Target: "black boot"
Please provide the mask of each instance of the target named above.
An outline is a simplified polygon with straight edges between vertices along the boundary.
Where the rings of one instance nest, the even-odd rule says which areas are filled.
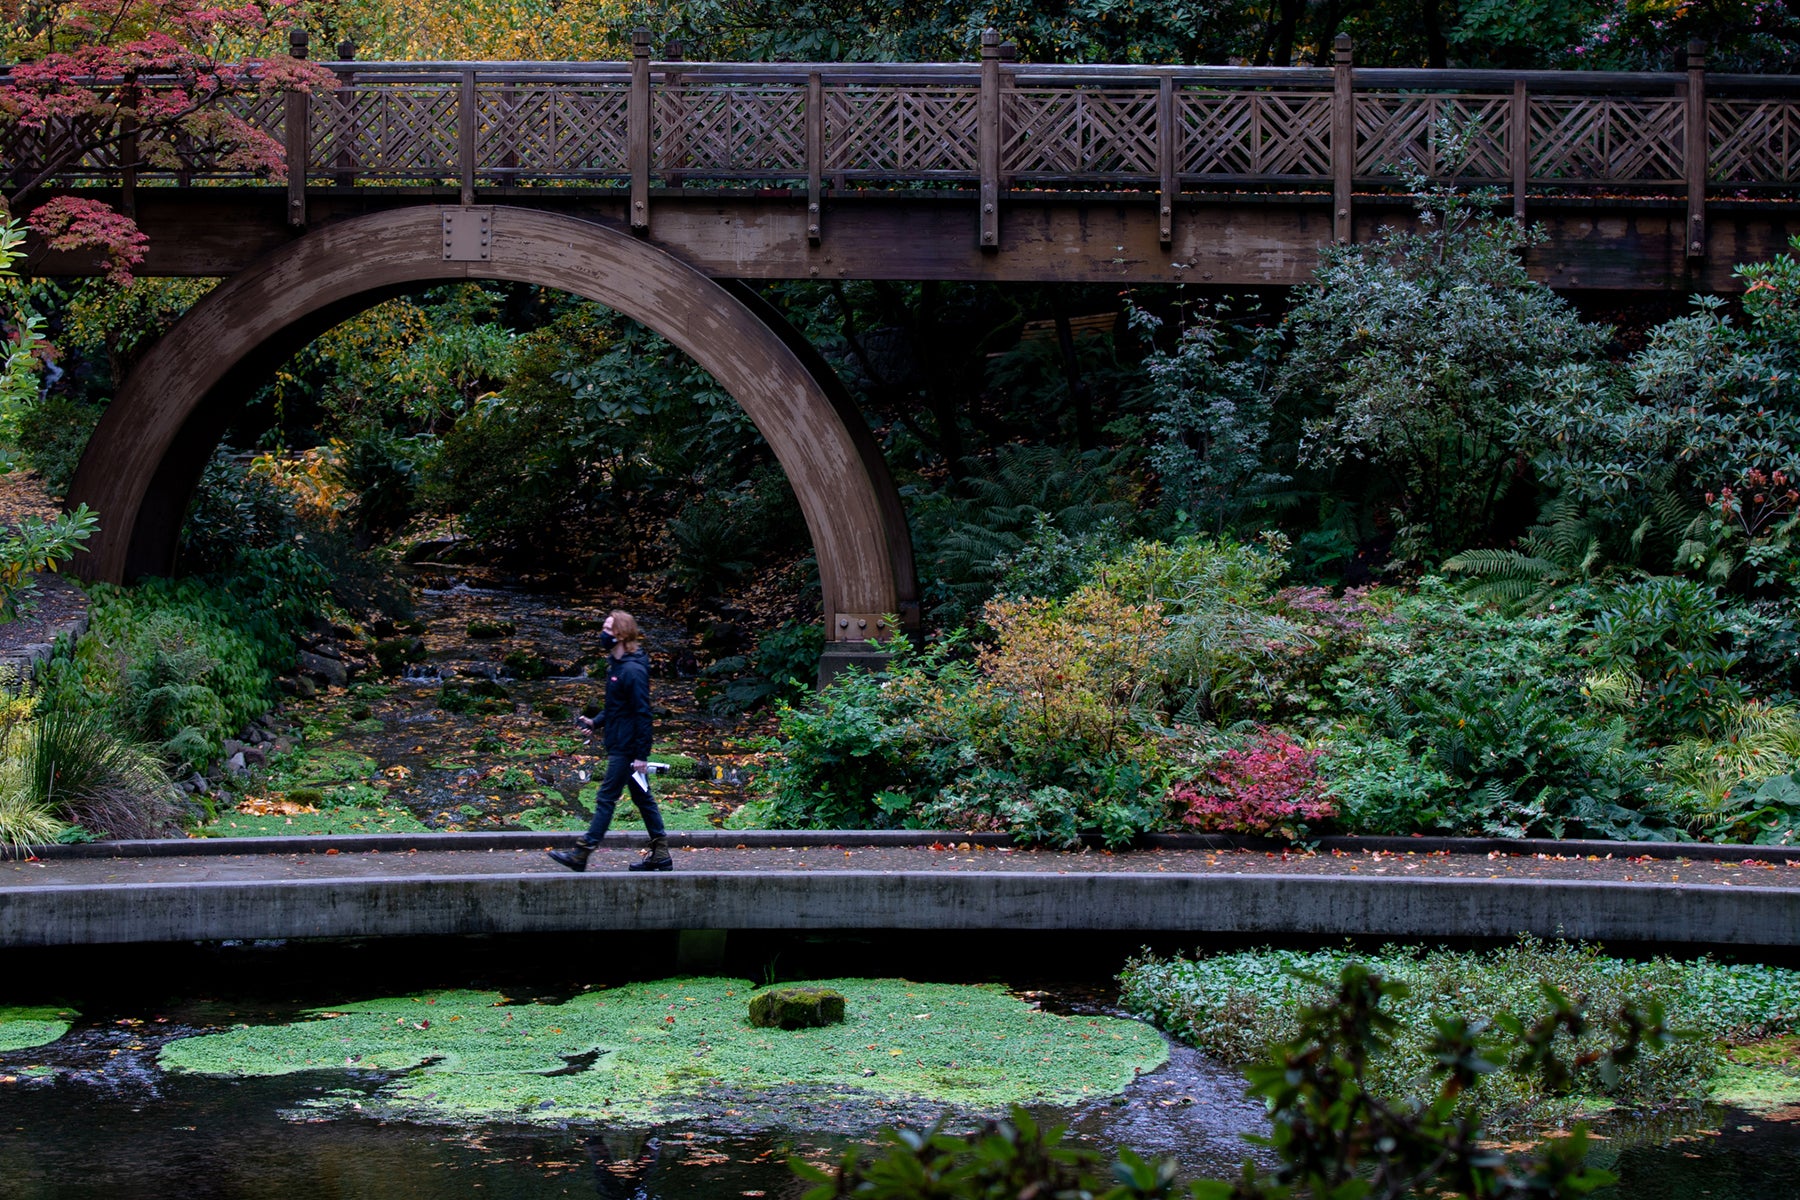
[[[636,863],[629,865],[628,870],[636,872],[647,871],[672,871],[673,861],[669,853],[667,838],[662,836],[650,838],[648,855]]]
[[[593,842],[584,836],[577,839],[571,847],[549,851],[548,856],[558,863],[576,872],[584,872],[591,854],[598,846],[598,842]]]

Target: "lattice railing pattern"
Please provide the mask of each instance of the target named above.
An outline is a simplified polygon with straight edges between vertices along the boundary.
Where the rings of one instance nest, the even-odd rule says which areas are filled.
[[[1714,181],[1733,184],[1789,184],[1800,182],[1800,102],[1783,99],[1716,98],[1709,104],[1710,148],[1709,174]]]
[[[857,85],[824,88],[825,171],[853,177],[970,177],[977,171],[979,91],[972,87],[910,87],[905,89]]]
[[[387,84],[375,86],[354,85],[317,97],[311,107],[310,168],[322,172],[353,172],[360,176],[392,179],[445,178],[458,171],[458,130],[459,90],[453,85],[399,86]]]
[[[1681,98],[1620,98],[1605,96],[1532,96],[1530,110],[1530,174],[1535,181],[1603,181],[1617,183],[1676,185],[1684,180],[1686,108]]]
[[[1329,92],[1308,91],[1288,92],[1278,91],[1232,92],[1189,90],[1177,94],[1177,120],[1180,126],[1178,171],[1187,177],[1328,179],[1331,172],[1332,97]]]
[[[160,145],[145,138],[140,141],[140,155],[146,161],[165,170],[179,170],[196,179],[233,179],[256,178],[249,172],[224,161],[238,147],[236,139],[223,132],[221,136],[202,138],[187,134],[159,139]],[[285,134],[285,98],[277,94],[260,96],[241,95],[228,97],[218,102],[224,112],[280,144]]]
[[[778,177],[804,175],[807,169],[804,85],[744,85],[684,84],[660,87],[655,95],[655,169],[690,171],[721,177]]]
[[[1800,80],[1720,76],[1715,92],[1703,74],[1627,75],[1615,89],[1604,75],[1490,72],[1260,70],[1025,66],[987,58],[984,65],[722,64],[340,64],[344,87],[306,97],[271,96],[228,100],[226,109],[285,146],[303,140],[286,126],[290,102],[307,107],[306,169],[342,183],[455,179],[469,200],[478,185],[632,178],[637,189],[688,180],[807,181],[810,195],[840,183],[980,182],[988,191],[1015,183],[1132,190],[1157,185],[1171,165],[1179,186],[1333,186],[1335,193],[1379,183],[1407,159],[1439,178],[1451,172],[1435,133],[1442,124],[1469,134],[1457,178],[1508,185],[1523,171],[1527,190],[1617,186],[1698,194],[1704,182],[1687,149],[1690,120],[1704,122],[1706,179],[1729,188],[1800,186]],[[107,116],[23,130],[0,113],[0,176],[27,181],[61,144],[81,143],[81,157],[59,169],[57,185],[108,184],[123,178],[180,183],[255,178],[232,158],[230,134],[139,134],[137,160],[125,163]],[[1165,95],[1173,98],[1173,128],[1161,128]],[[1333,147],[1334,131],[1353,129],[1353,145]],[[634,96],[649,102],[634,124]]]
[[[1017,88],[1003,92],[1001,158],[1002,170],[1021,180],[1100,174],[1122,178],[1152,178],[1158,174],[1157,91],[1148,89],[1046,88]]]
[[[1431,178],[1455,177],[1473,182],[1501,182],[1511,180],[1511,97],[1507,95],[1429,95],[1371,92],[1358,94],[1354,111],[1356,143],[1355,174],[1366,178],[1391,174],[1409,160]],[[1440,131],[1447,128],[1464,137],[1460,163],[1444,162]]]
[[[120,163],[118,143],[110,140],[117,131],[115,123],[109,119],[81,116],[51,120],[43,127],[25,128],[12,124],[0,125],[0,160],[6,164],[6,173],[21,181],[50,165],[53,156],[64,145],[85,145],[92,148],[62,168],[60,177],[74,180],[109,177],[117,172]]]
[[[627,173],[629,91],[627,85],[505,84],[479,84],[476,95],[479,118],[476,142],[476,169],[508,177],[561,178],[616,177]]]

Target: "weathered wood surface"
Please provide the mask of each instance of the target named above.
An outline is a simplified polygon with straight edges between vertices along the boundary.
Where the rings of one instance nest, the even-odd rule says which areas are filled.
[[[502,203],[567,211],[643,231],[705,272],[754,279],[846,273],[863,277],[1153,280],[1212,270],[1218,283],[1293,282],[1309,269],[1319,243],[1362,237],[1391,215],[1402,169],[1499,189],[1517,213],[1550,223],[1556,240],[1538,260],[1545,277],[1626,279],[1620,286],[1692,286],[1716,276],[1746,249],[1780,248],[1800,187],[1800,78],[1707,74],[1698,47],[1683,73],[1433,71],[1356,68],[1344,44],[1329,68],[1064,67],[1018,64],[989,36],[978,64],[732,64],[653,61],[644,37],[626,63],[336,63],[336,91],[238,102],[239,116],[290,148],[285,221],[309,224],[405,202]],[[226,222],[148,262],[146,272],[225,274],[285,236],[266,219],[269,182],[225,171],[219,145],[109,143],[55,178],[54,189],[132,190],[135,204],[183,234],[170,202]],[[70,139],[95,137],[95,120],[31,130],[0,120],[0,175],[22,179]],[[1572,200],[1586,201],[1622,241],[1586,228]],[[1445,161],[1438,128],[1468,134],[1460,160]],[[91,271],[85,259],[44,258],[41,271]],[[1635,271],[1610,267],[1586,254],[1642,256]],[[1250,254],[1208,263],[1208,250],[1224,242]]]
[[[1157,193],[1090,196],[1043,193],[1002,193],[1006,214],[996,251],[983,251],[972,194],[894,193],[838,195],[811,215],[806,190],[777,195],[695,188],[651,192],[649,242],[712,277],[760,280],[822,278],[1137,283],[1176,282],[1239,287],[1288,286],[1306,281],[1317,263],[1317,249],[1335,236],[1331,194],[1236,196],[1184,194],[1175,205],[1169,244],[1162,242]],[[1769,258],[1800,230],[1800,202],[1713,202],[1708,209],[1708,253],[1691,261],[1685,253],[1686,207],[1680,199],[1586,200],[1568,198],[1534,204],[1531,221],[1542,224],[1550,240],[1526,256],[1535,277],[1561,289],[1730,291],[1732,264]],[[142,275],[228,277],[299,236],[286,222],[286,193],[277,189],[149,189],[137,194],[137,219],[151,239]],[[625,230],[627,192],[521,188],[478,190],[483,202],[562,213]],[[359,189],[315,190],[309,201],[315,230],[352,217],[416,206],[458,203],[457,189]],[[1352,236],[1367,240],[1383,225],[1407,225],[1413,213],[1404,198],[1359,196],[1352,224]],[[29,270],[46,275],[93,275],[100,265],[94,252],[53,254],[38,251],[28,261]]]

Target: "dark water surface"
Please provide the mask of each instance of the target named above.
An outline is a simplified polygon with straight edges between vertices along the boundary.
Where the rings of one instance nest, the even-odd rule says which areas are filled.
[[[943,1115],[956,1128],[972,1128],[977,1118],[923,1107],[821,1107],[823,1129],[757,1128],[726,1119],[630,1129],[588,1121],[555,1130],[492,1124],[470,1127],[415,1125],[321,1114],[307,1103],[348,1089],[374,1092],[387,1077],[375,1073],[313,1072],[238,1081],[165,1074],[156,1065],[157,1050],[172,1039],[245,1021],[255,1023],[298,1015],[263,1005],[172,1005],[156,1016],[84,1017],[59,1043],[0,1055],[0,1198],[150,1197],[417,1200],[448,1196],[543,1197],[797,1196],[802,1190],[785,1163],[792,1153],[824,1165],[851,1147],[869,1145],[881,1123],[923,1124]],[[1242,1133],[1261,1127],[1260,1110],[1243,1098],[1241,1078],[1176,1045],[1168,1066],[1141,1078],[1124,1095],[1076,1108],[1038,1108],[1039,1119],[1071,1126],[1075,1140],[1107,1150],[1126,1144],[1158,1155],[1175,1154],[1192,1173],[1232,1173],[1243,1155]]]
[[[873,1140],[879,1121],[932,1119],[934,1111],[834,1111],[829,1129],[760,1128],[694,1121],[645,1130],[586,1122],[564,1128],[415,1125],[321,1114],[307,1105],[325,1094],[377,1090],[386,1078],[373,1073],[318,1072],[236,1081],[164,1074],[156,1065],[156,1051],[170,1039],[243,1021],[254,1023],[295,1016],[300,1006],[207,1002],[166,1006],[153,1014],[93,1013],[54,1045],[1,1055],[0,1110],[0,1196],[7,1200],[185,1198],[196,1200],[435,1200],[439,1197],[794,1197],[803,1191],[785,1164],[791,1153],[822,1164]],[[1593,1159],[1620,1175],[1619,1200],[1792,1200],[1800,1190],[1800,1112],[1759,1116],[1717,1108],[1607,1125]],[[1039,1119],[1069,1124],[1073,1140],[1108,1153],[1122,1146],[1180,1158],[1184,1175],[1232,1176],[1247,1150],[1241,1136],[1263,1127],[1259,1108],[1242,1097],[1242,1078],[1177,1044],[1167,1067],[1139,1078],[1123,1096],[1070,1109],[1039,1108]],[[1048,1007],[1087,1009],[1094,991],[1030,992]],[[970,1128],[978,1116],[948,1113],[952,1126]]]

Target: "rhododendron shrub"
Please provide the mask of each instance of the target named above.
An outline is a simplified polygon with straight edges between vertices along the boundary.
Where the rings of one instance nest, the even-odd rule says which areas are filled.
[[[1279,731],[1266,731],[1248,745],[1225,752],[1200,779],[1175,784],[1168,794],[1171,806],[1184,824],[1204,831],[1296,837],[1336,815],[1334,805],[1327,799],[1317,770],[1318,751],[1306,748]]]
[[[14,171],[6,206],[11,212],[29,208],[29,223],[52,250],[99,248],[111,278],[125,281],[143,254],[143,237],[130,217],[94,200],[41,195],[57,178],[98,161],[123,169],[176,169],[201,161],[209,171],[269,176],[285,169],[284,147],[277,138],[242,116],[250,101],[276,92],[326,90],[337,83],[332,71],[286,54],[286,33],[297,22],[298,0],[264,0],[236,5],[180,0],[75,0],[24,10],[7,27],[6,56],[14,64],[0,80],[0,136]]]

